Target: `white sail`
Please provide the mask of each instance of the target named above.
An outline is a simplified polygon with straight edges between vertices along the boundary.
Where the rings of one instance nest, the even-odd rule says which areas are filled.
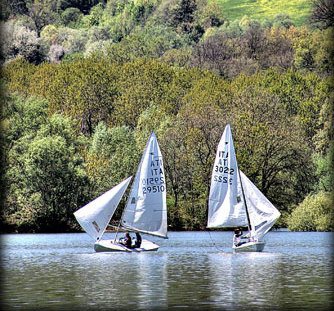
[[[74,214],[78,222],[85,231],[95,240],[99,240],[104,233],[129,183],[132,177],[131,176],[114,187],[110,190],[95,199],[94,200],[78,210]]]
[[[212,174],[209,198],[208,222],[207,227],[211,228],[245,226],[248,224],[246,212],[242,199],[242,194],[239,180],[238,167],[234,147],[230,125],[228,124],[225,129],[218,146]]]
[[[259,239],[265,235],[269,231],[276,221],[280,216],[280,213],[274,206],[263,194],[247,177],[241,170],[240,172],[241,178],[247,204],[247,207],[251,224],[251,236],[257,239]]]
[[[137,171],[126,207],[123,213],[121,224],[124,228],[149,234],[162,237],[167,237],[167,219],[166,196],[166,189],[165,176],[163,166],[163,158],[155,134],[152,132],[147,144]]]

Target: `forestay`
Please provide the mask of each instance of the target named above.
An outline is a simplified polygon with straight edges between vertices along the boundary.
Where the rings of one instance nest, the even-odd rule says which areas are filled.
[[[167,237],[167,219],[166,196],[166,189],[165,176],[163,166],[163,158],[155,135],[153,132],[148,141],[145,149],[134,180],[126,207],[123,213],[121,222],[121,226],[130,230],[138,231],[161,237]]]
[[[114,187],[110,190],[95,199],[74,213],[75,216],[78,222],[87,233],[95,240],[100,240],[107,227],[124,193],[127,188],[132,176],[131,176]]]
[[[242,201],[242,193],[239,179],[238,168],[230,125],[228,124],[224,131],[218,146],[211,179],[211,184],[209,197],[208,228],[247,226],[248,224],[245,207]]]

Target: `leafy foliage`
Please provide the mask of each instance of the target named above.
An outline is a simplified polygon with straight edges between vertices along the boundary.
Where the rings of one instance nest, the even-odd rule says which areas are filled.
[[[334,222],[332,209],[333,205],[332,197],[330,193],[326,192],[319,192],[318,194],[312,195],[307,196],[303,202],[299,204],[288,219],[288,229],[295,231],[333,231],[333,226]]]
[[[331,45],[332,28],[295,27],[302,22],[293,13],[298,4],[290,1],[288,16],[269,3],[265,18],[254,19],[256,8],[264,2],[187,0],[36,1],[13,1],[3,13],[2,31],[4,35],[2,49],[4,94],[1,121],[4,150],[3,172],[4,204],[2,219],[12,230],[23,231],[71,230],[77,227],[71,212],[127,177],[134,174],[149,133],[155,130],[164,158],[168,192],[167,196],[169,224],[175,229],[201,229],[205,228],[211,169],[217,144],[226,123],[231,123],[240,167],[282,212],[281,226],[288,219],[292,230],[331,230],[327,218],[327,195],[333,187],[331,178],[333,142],[332,81],[333,49]],[[307,209],[319,218],[319,223],[308,226]],[[241,13],[232,10],[242,4],[247,6]],[[300,9],[309,6],[302,1]]]
[[[11,112],[8,118],[8,124],[5,128],[7,133],[6,140],[8,150],[7,157],[7,169],[5,178],[7,194],[5,204],[6,208],[3,212],[8,225],[19,231],[26,231],[61,232],[73,226],[73,211],[82,204],[85,197],[87,182],[87,177],[83,168],[83,161],[78,152],[80,144],[79,139],[74,133],[72,121],[59,115],[55,115],[48,119],[46,113],[46,103],[36,100],[31,100],[24,103],[19,100],[10,102]]]
[[[312,22],[319,25],[324,28],[333,27],[334,25],[334,1],[332,0],[313,0],[313,8],[312,13],[310,18]]]
[[[119,182],[127,176],[134,174],[139,162],[139,151],[137,150],[133,132],[128,128],[124,127],[116,127],[108,129],[104,123],[100,122],[96,127],[92,137],[90,147],[86,157],[87,171],[92,181],[93,187],[93,193],[97,195],[109,190],[108,187],[112,184],[116,184],[115,181]]]

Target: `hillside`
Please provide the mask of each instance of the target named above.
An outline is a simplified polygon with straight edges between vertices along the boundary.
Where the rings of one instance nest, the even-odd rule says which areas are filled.
[[[224,15],[228,20],[232,21],[236,19],[240,19],[246,15],[253,19],[256,19],[262,21],[266,19],[270,19],[274,18],[277,14],[287,14],[295,25],[299,26],[306,23],[309,15],[309,11],[311,7],[311,1],[305,0],[217,0],[222,9]]]
[[[50,1],[21,0],[12,5],[6,0],[8,10],[3,13],[0,61],[3,65],[2,85],[6,89],[0,121],[3,152],[1,183],[5,187],[0,196],[4,202],[0,219],[2,232],[67,232],[80,229],[72,213],[135,172],[148,137],[153,130],[156,134],[164,157],[168,208],[168,226],[174,230],[200,230],[206,228],[210,178],[217,144],[227,122],[232,125],[240,167],[282,214],[276,225],[294,230],[317,231],[333,230],[331,195],[333,166],[331,140],[334,136],[332,122],[332,85],[333,69],[332,22],[306,25],[301,27],[293,26],[306,10],[301,7],[296,15],[287,1],[272,1],[276,7],[265,1],[219,1],[220,7],[211,0],[104,0],[62,1],[63,6],[57,7]]]

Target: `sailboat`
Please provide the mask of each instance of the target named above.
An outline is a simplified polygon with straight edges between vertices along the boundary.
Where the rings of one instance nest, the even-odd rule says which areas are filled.
[[[144,151],[134,180],[132,184],[130,194],[121,218],[117,231],[113,240],[102,239],[102,237],[132,177],[127,178],[110,190],[78,210],[74,214],[77,220],[84,230],[95,240],[94,247],[96,252],[103,252],[107,251],[114,252],[130,252],[153,251],[158,250],[159,245],[143,238],[140,247],[129,248],[122,244],[117,237],[119,229],[142,233],[163,238],[167,238],[167,219],[166,196],[166,187],[162,155],[155,134],[152,132]]]
[[[227,124],[224,131],[218,146],[211,178],[211,183],[208,208],[208,228],[219,228],[248,227],[248,233],[239,238],[243,238],[237,244],[234,239],[232,247],[234,251],[253,251],[260,252],[264,249],[265,243],[263,237],[271,228],[279,217],[280,213],[268,199],[264,195],[247,177],[238,167],[230,125]]]

